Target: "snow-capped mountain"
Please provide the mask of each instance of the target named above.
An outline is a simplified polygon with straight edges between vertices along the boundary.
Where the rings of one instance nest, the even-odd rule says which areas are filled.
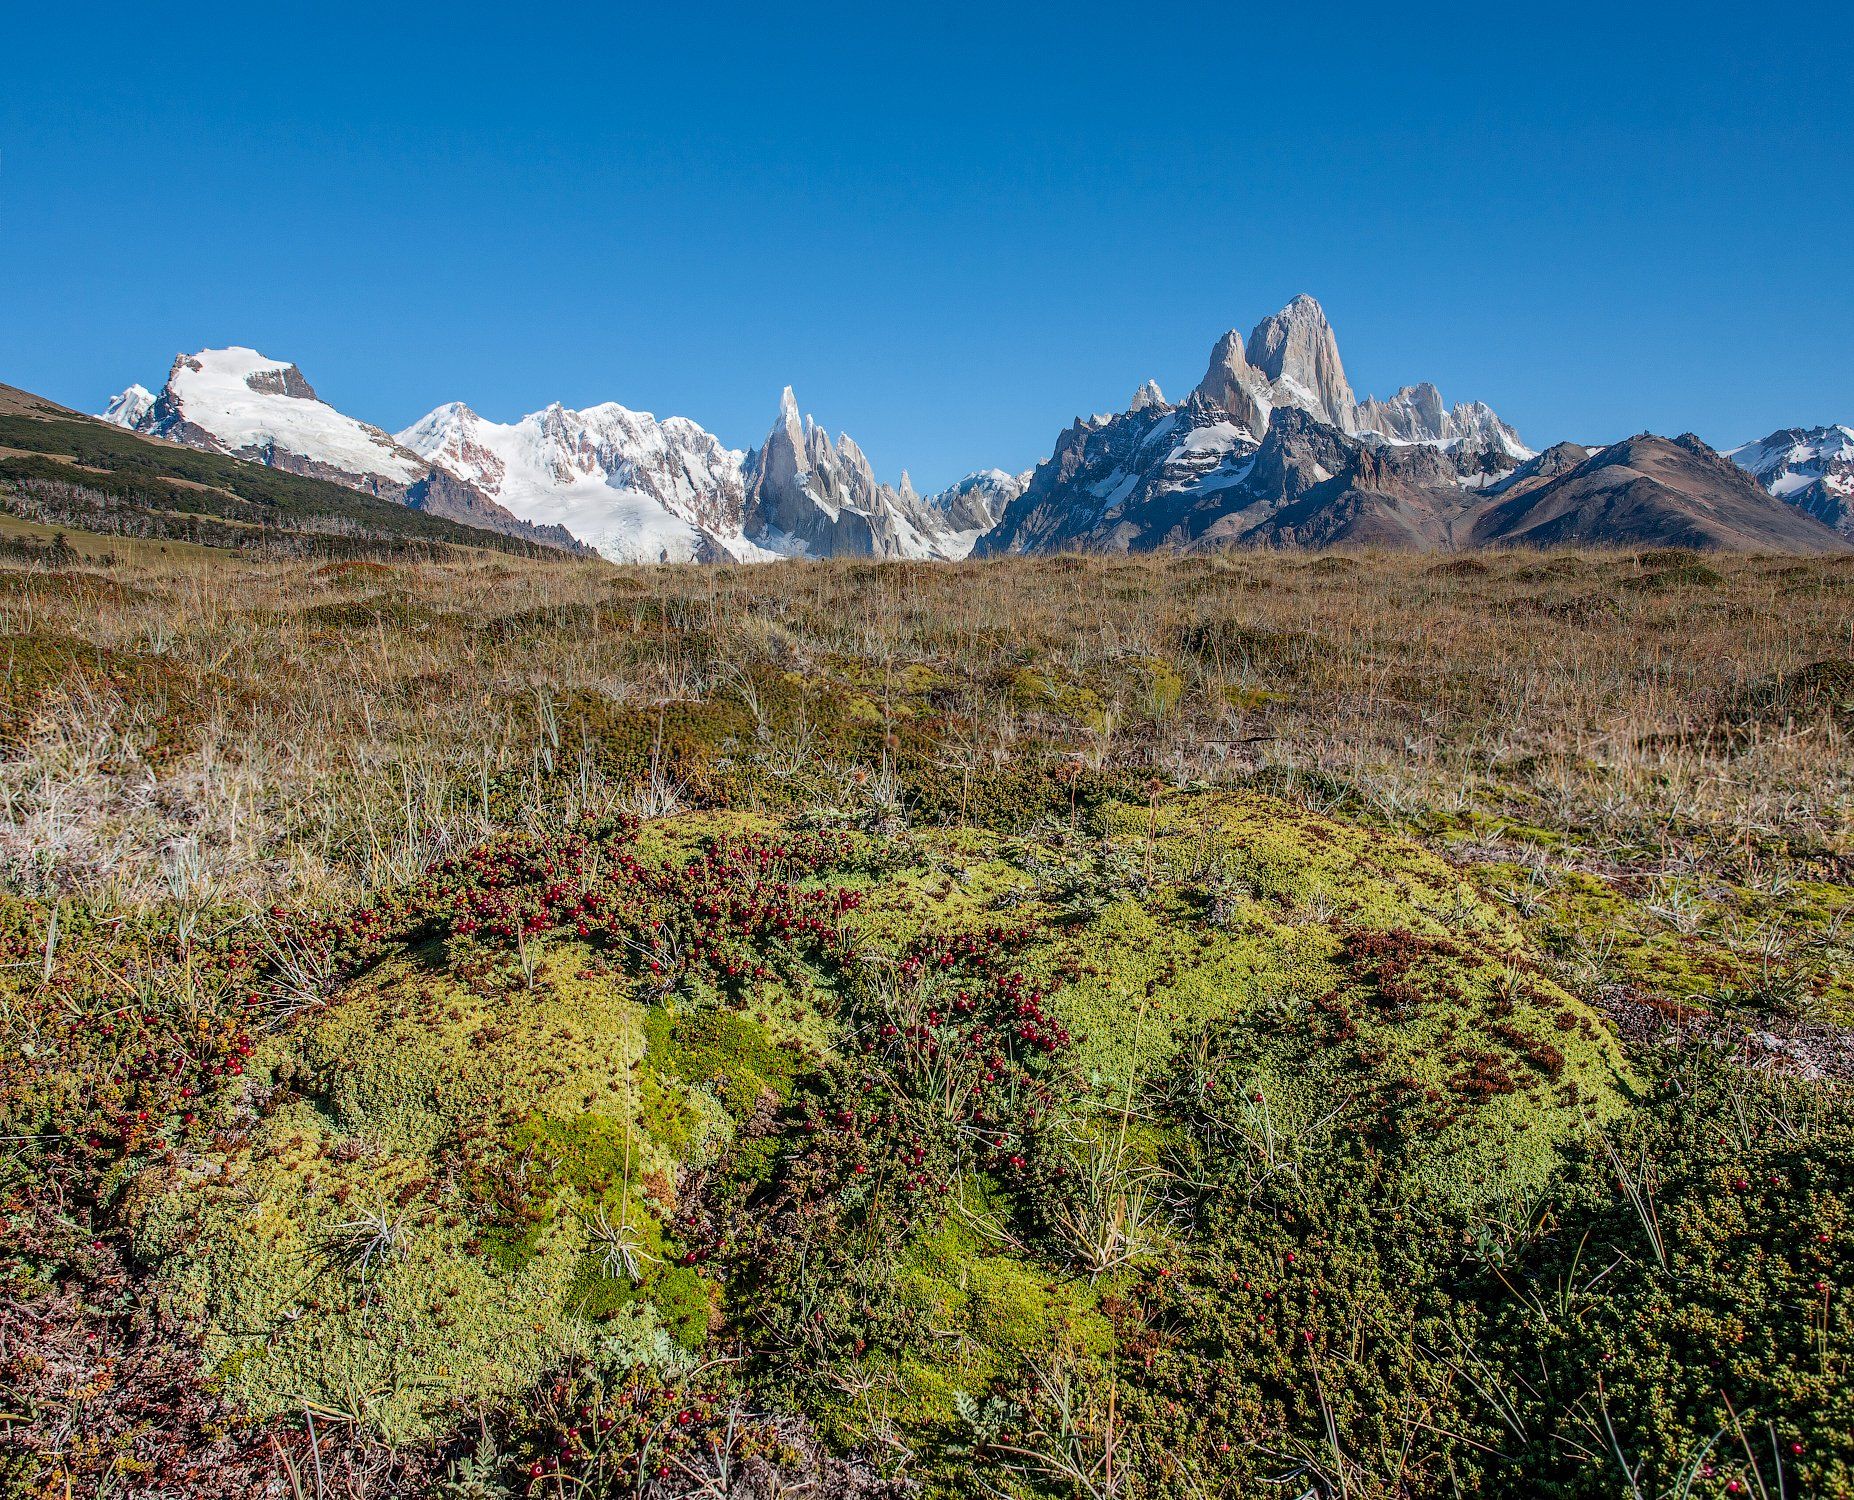
[[[1170,405],[1150,382],[1117,415],[1077,419],[975,550],[981,555],[1075,549],[1112,552],[1238,546],[1323,547],[1347,543],[1427,550],[1518,544],[1672,545],[1804,552],[1846,550],[1832,530],[1766,495],[1748,476],[1691,435],[1668,439],[1645,434],[1594,452],[1566,444],[1534,456],[1492,409],[1475,401],[1447,408],[1432,384],[1407,386],[1385,401],[1354,397],[1331,328],[1314,299],[1300,296],[1242,340],[1233,330],[1216,343],[1205,378],[1181,404]],[[1761,446],[1792,487],[1831,486],[1845,478],[1842,440],[1831,433],[1779,434]]]
[[[134,384],[108,402],[103,419],[138,432],[332,481],[466,522],[569,547],[584,545],[622,562],[759,561],[787,555],[946,558],[963,557],[1022,485],[996,470],[970,475],[938,496],[921,498],[904,472],[897,487],[878,482],[866,457],[847,434],[832,440],[814,420],[801,418],[789,387],[766,445],[752,454],[734,450],[687,417],[662,418],[610,402],[575,411],[557,403],[507,424],[489,421],[459,402],[446,403],[394,436],[322,402],[299,368],[241,347],[178,356],[159,394]]]
[[[1517,539],[1620,540],[1831,549],[1854,535],[1854,427],[1791,429],[1733,451],[1728,465],[1697,439],[1631,438],[1636,462],[1563,444],[1538,455],[1484,402],[1447,405],[1433,383],[1408,384],[1384,399],[1354,394],[1331,325],[1315,299],[1301,295],[1242,336],[1232,329],[1215,343],[1202,381],[1178,404],[1148,379],[1120,413],[1076,419],[1032,472],[979,469],[934,495],[920,496],[905,473],[888,485],[848,434],[830,435],[785,388],[773,426],[758,449],[735,451],[694,421],[606,403],[575,410],[557,403],[505,424],[451,401],[394,435],[324,403],[297,366],[238,347],[179,356],[158,393],[134,384],[109,401],[103,419],[138,432],[344,484],[458,521],[626,562],[761,561],[784,557],[950,559],[1071,547],[1109,551],[1248,545],[1317,546],[1349,541],[1424,548],[1482,545]]]
[[[992,552],[1211,550],[1230,546],[1320,548],[1346,544],[1430,551],[1510,545],[1677,546],[1777,552],[1846,552],[1849,544],[1817,520],[1766,494],[1750,476],[1689,434],[1672,440],[1645,434],[1593,451],[1562,443],[1517,465],[1493,442],[1391,443],[1347,434],[1295,406],[1275,409],[1259,448],[1231,435],[1235,424],[1216,421],[1195,393],[1183,408],[1135,413],[1071,429],[978,551]]]
[[[1795,428],[1779,431],[1762,440],[1729,451],[1727,456],[1754,476],[1767,491],[1846,535],[1854,537],[1854,427],[1835,425],[1805,429]]]
[[[924,504],[943,515],[955,534],[970,534],[973,540],[997,523],[1006,506],[1026,489],[1033,470],[1014,475],[993,467],[969,474],[927,499]]]
[[[877,481],[864,453],[846,433],[834,439],[811,417],[801,417],[794,393],[788,385],[782,393],[779,416],[762,447],[746,458],[743,471],[746,500],[744,531],[749,540],[781,556],[856,556],[947,559],[964,557],[998,514],[996,503],[1011,483],[1008,476],[993,481],[974,474],[933,498],[919,497],[904,471],[896,488]]]
[[[131,430],[139,430],[139,425],[155,403],[156,397],[146,388],[138,383],[131,385],[111,399],[103,412],[99,414],[104,420]]]
[[[769,554],[743,537],[743,453],[729,449],[695,422],[678,416],[663,419],[610,402],[575,411],[556,403],[507,425],[488,421],[460,402],[437,408],[397,435],[397,441],[422,459],[461,478],[528,522],[562,526],[611,560],[630,562],[756,560]]]
[[[1126,413],[1080,418],[1059,436],[1051,456],[1035,469],[1025,489],[1004,507],[999,525],[980,539],[976,553],[1043,551],[1071,545],[1116,550],[1160,545],[1172,527],[1174,514],[1240,484],[1250,473],[1258,445],[1251,428],[1195,392],[1177,408],[1150,398],[1151,385],[1141,388]]]
[[[1014,493],[1009,476],[971,476],[935,498],[919,497],[904,472],[897,487],[879,483],[865,455],[846,433],[833,438],[813,419],[800,417],[795,395],[787,387],[774,426],[760,450],[734,451],[687,417],[663,418],[610,403],[575,411],[556,404],[506,425],[487,421],[459,402],[440,407],[397,435],[397,441],[429,463],[462,479],[528,521],[562,526],[616,561],[759,561],[786,556],[962,557]]]
[[[1295,407],[1350,435],[1380,438],[1391,442],[1448,444],[1468,439],[1486,439],[1504,448],[1516,462],[1532,456],[1515,431],[1480,401],[1446,408],[1436,387],[1428,382],[1402,388],[1387,400],[1357,400],[1348,382],[1332,328],[1318,301],[1304,293],[1256,325],[1245,342],[1234,329],[1219,339],[1196,393],[1227,413],[1259,443],[1274,409]]]
[[[268,358],[249,348],[231,347],[177,356],[158,395],[134,384],[111,399],[102,418],[139,433],[341,484],[457,521],[569,550],[581,550],[572,537],[558,527],[534,526],[507,511],[478,490],[433,466],[378,428],[345,415],[321,400],[295,364]]]
[[[1368,398],[1355,409],[1352,426],[1347,429],[1357,435],[1376,434],[1394,442],[1450,444],[1466,441],[1488,443],[1517,461],[1533,456],[1514,430],[1482,401],[1468,401],[1447,409],[1435,385],[1424,382],[1402,388],[1386,401]]]
[[[1309,488],[1361,467],[1411,485],[1482,490],[1532,456],[1513,429],[1481,402],[1446,408],[1433,384],[1407,386],[1387,400],[1358,401],[1349,385],[1332,328],[1316,300],[1302,295],[1257,325],[1245,341],[1234,329],[1217,340],[1204,378],[1181,404],[1168,404],[1154,381],[1140,387],[1122,414],[1076,419],[976,551],[983,555],[1073,546],[1117,550],[1184,544],[1206,534],[1233,539]],[[1282,442],[1270,444],[1270,434],[1282,413],[1294,414]]]
[[[102,415],[140,432],[381,493],[404,490],[429,468],[380,429],[348,417],[320,399],[296,365],[269,359],[252,349],[233,347],[177,356],[161,392],[143,404],[144,389],[134,385],[114,399]]]

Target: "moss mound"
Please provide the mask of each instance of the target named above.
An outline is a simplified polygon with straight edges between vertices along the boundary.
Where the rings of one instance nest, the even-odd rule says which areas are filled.
[[[1049,1358],[1101,1360],[1122,1344],[1117,1299],[1154,1267],[1220,1255],[1195,1232],[1180,1160],[1214,1142],[1225,1165],[1341,1148],[1457,1212],[1539,1188],[1572,1141],[1615,1112],[1628,1075],[1607,1032],[1543,974],[1514,922],[1440,860],[1405,843],[1252,795],[1190,794],[1060,816],[1024,838],[952,829],[891,837],[801,829],[744,814],[708,813],[503,838],[436,868],[414,887],[296,937],[335,982],[253,1056],[237,1117],[208,1151],[146,1170],[134,1190],[137,1253],[154,1264],[171,1300],[199,1321],[225,1384],[250,1410],[338,1412],[405,1440],[516,1394],[568,1360],[616,1356],[666,1367],[722,1340],[845,1444],[888,1430],[945,1435]]]

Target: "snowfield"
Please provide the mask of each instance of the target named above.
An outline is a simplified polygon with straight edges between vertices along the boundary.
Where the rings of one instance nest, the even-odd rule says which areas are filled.
[[[422,477],[428,467],[380,429],[347,416],[315,397],[295,365],[268,358],[254,350],[237,346],[178,357],[160,396],[143,403],[144,387],[133,386],[111,401],[104,418],[143,433],[165,437],[185,423],[206,434],[225,453],[240,455],[274,449],[305,457],[350,475],[407,485]],[[290,394],[293,387],[309,394]]]

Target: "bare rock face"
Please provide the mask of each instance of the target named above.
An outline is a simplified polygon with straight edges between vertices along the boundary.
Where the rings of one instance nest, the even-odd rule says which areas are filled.
[[[815,421],[801,417],[793,390],[784,388],[778,418],[761,448],[747,457],[744,467],[745,502],[743,535],[757,546],[778,555],[891,557],[945,559],[963,557],[995,516],[992,500],[1009,476],[985,483],[976,474],[935,498],[921,498],[905,472],[896,487],[879,482],[861,448],[845,433],[834,439]]]
[[[318,401],[319,397],[297,366],[292,363],[280,369],[265,369],[254,371],[245,377],[245,383],[254,392],[279,395],[295,399]]]
[[[860,450],[845,438],[840,449],[818,425],[802,421],[792,387],[782,392],[779,417],[761,448],[748,458],[745,474],[745,534],[771,551],[830,556],[882,556],[877,525],[872,513],[877,485]]]
[[[1451,417],[1436,386],[1427,381],[1404,387],[1386,402],[1370,397],[1358,407],[1355,420],[1359,428],[1408,441],[1416,441],[1445,431]]]
[[[1143,405],[1112,417],[1079,418],[1059,436],[1051,457],[1035,469],[1023,491],[1006,505],[998,525],[978,541],[974,555],[1045,552],[1069,547],[1109,551],[1145,550],[1190,533],[1190,517],[1226,504],[1240,488],[1257,449],[1256,439],[1223,408],[1195,391],[1180,407]]]
[[[1128,408],[1131,413],[1153,407],[1163,408],[1167,405],[1163,393],[1156,380],[1148,379],[1136,392]]]
[[[1251,333],[1246,350],[1247,363],[1262,374],[1277,392],[1295,399],[1275,403],[1293,405],[1345,430],[1357,404],[1346,378],[1335,335],[1318,301],[1303,293],[1278,312],[1261,321]]]
[[[1338,428],[1294,407],[1278,412],[1255,456],[1244,492],[1277,505],[1292,504],[1309,491],[1339,475],[1348,473],[1363,452]]]
[[[1511,495],[1535,489],[1577,468],[1592,456],[1592,451],[1578,444],[1566,442],[1554,445],[1521,464],[1485,490],[1488,494]]]
[[[1440,391],[1429,381],[1402,388],[1387,401],[1369,397],[1357,407],[1348,430],[1360,434],[1376,434],[1406,443],[1437,442],[1450,443],[1476,439],[1495,443],[1516,459],[1528,454],[1515,431],[1483,402],[1463,402],[1451,409],[1444,404]]]
[[[1225,412],[1252,435],[1258,436],[1266,430],[1271,405],[1267,378],[1247,361],[1243,339],[1234,329],[1223,334],[1213,349],[1205,376],[1196,388],[1196,394],[1212,406]]]
[[[563,551],[589,555],[592,550],[572,535],[564,526],[529,523],[518,519],[473,486],[440,468],[434,467],[406,489],[401,501],[410,508],[479,528],[538,541]]]

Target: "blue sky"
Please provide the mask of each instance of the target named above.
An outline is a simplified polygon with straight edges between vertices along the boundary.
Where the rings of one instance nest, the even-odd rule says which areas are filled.
[[[936,486],[975,466],[1027,466],[1076,413],[1121,407],[1148,375],[1177,396],[1198,379],[1213,340],[1308,290],[1325,303],[1360,393],[1429,377],[1449,399],[1486,398],[1532,442],[1690,429],[1721,445],[1794,423],[1854,421],[1854,52],[1847,23],[1827,6],[1284,6],[856,7],[614,6],[230,7],[167,9],[20,6],[6,21],[7,76],[0,90],[0,379],[91,410],[130,379],[156,386],[176,350],[240,342],[297,362],[336,406],[394,429],[450,398],[503,420],[556,399],[684,413],[741,447],[762,439],[786,382],[823,423],[853,433],[882,473]]]

